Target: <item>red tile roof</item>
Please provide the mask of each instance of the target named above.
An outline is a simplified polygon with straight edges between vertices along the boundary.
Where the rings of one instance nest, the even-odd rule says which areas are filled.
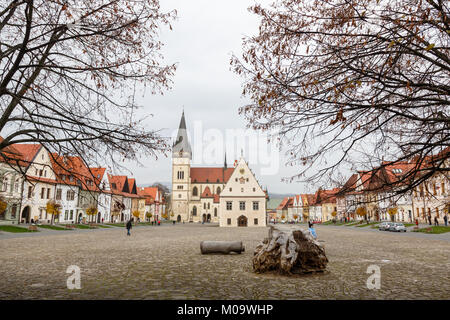
[[[276,210],[280,210],[287,209],[287,207],[289,203],[290,199],[289,197],[285,197],[282,201],[278,206],[276,209]]]
[[[62,156],[55,153],[50,153],[50,159],[53,170],[56,176],[56,181],[61,184],[70,185],[78,185],[83,190],[98,192],[100,191],[99,184],[100,182],[95,173],[98,170],[93,169],[89,169],[84,162],[79,156]],[[73,176],[73,180],[71,182],[69,176]]]
[[[89,168],[89,169],[94,177],[95,177],[95,181],[98,186],[102,180],[106,170],[106,168],[98,167],[100,168]]]
[[[138,195],[142,197],[145,197],[147,205],[155,203],[160,203],[156,199],[158,188],[156,187],[140,187],[138,188],[137,189]]]
[[[108,174],[108,178],[111,190],[113,194],[122,195],[127,195],[129,190],[126,188],[128,187],[127,180],[127,176],[113,176]]]
[[[336,195],[339,191],[341,189],[337,188],[333,188],[335,189],[327,190],[321,190],[319,189],[316,194],[315,202],[316,204],[331,203],[336,203]]]
[[[13,144],[4,149],[7,151],[2,151],[6,157],[12,159],[10,163],[15,163],[21,165],[19,166],[28,167],[31,163],[42,146],[39,144]],[[0,161],[4,162],[5,160],[3,156]]]
[[[190,171],[191,183],[227,183],[232,174],[235,168],[216,168],[200,167],[195,168],[191,168]]]
[[[202,194],[201,193],[201,198],[213,198],[214,196],[211,192],[210,188],[207,186],[204,190]]]
[[[29,181],[33,181],[46,183],[53,184],[57,184],[57,181],[52,179],[42,177],[38,177],[28,176],[28,175],[26,176]]]

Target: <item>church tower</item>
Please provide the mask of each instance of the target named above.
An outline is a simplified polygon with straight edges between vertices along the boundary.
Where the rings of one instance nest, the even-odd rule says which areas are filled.
[[[190,172],[190,161],[192,158],[192,151],[188,140],[184,112],[183,110],[176,140],[173,146],[172,163],[172,210],[173,216],[170,216],[171,220],[182,221],[188,222],[190,218],[189,215],[189,208]]]

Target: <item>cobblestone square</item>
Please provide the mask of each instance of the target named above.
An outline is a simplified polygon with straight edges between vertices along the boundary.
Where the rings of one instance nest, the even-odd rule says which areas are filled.
[[[142,226],[133,228],[131,237],[127,237],[125,228],[78,231],[56,231],[17,237],[0,235],[0,299],[450,299],[450,242],[447,235],[429,237],[425,235],[401,234],[373,231],[362,231],[344,227],[317,226],[318,237],[324,244],[329,263],[325,274],[292,277],[253,273],[251,263],[254,248],[267,234],[268,228],[220,228],[215,225],[185,224],[159,226]],[[200,244],[201,240],[243,240],[246,251],[239,255],[200,255]],[[67,290],[66,282],[69,275],[65,271],[69,265],[78,265],[81,270],[81,290]],[[368,265],[378,265],[381,270],[381,289],[369,290],[366,286]]]

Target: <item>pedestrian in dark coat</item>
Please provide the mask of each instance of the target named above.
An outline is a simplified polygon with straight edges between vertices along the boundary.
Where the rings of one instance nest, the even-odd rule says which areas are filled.
[[[436,215],[434,219],[435,226],[439,226],[439,223]]]
[[[132,234],[130,233],[132,226],[132,221],[131,219],[127,222],[126,227],[127,231],[127,235],[129,236]]]
[[[429,213],[428,217],[429,225],[432,225],[431,219],[431,215]]]
[[[444,222],[446,227],[448,224],[448,218],[447,213],[444,217]]]

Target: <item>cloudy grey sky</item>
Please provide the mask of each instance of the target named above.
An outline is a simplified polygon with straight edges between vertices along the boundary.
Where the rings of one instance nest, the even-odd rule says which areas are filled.
[[[144,108],[140,112],[155,115],[147,121],[150,129],[163,129],[163,135],[175,135],[184,108],[191,145],[194,153],[193,166],[217,166],[223,164],[223,153],[226,147],[228,164],[232,165],[234,159],[240,156],[241,150],[262,185],[268,187],[270,192],[283,193],[296,193],[309,191],[299,183],[283,183],[280,178],[294,175],[296,171],[294,167],[285,168],[283,154],[278,152],[274,145],[268,145],[265,138],[252,133],[252,139],[247,139],[245,144],[239,144],[238,139],[229,138],[230,134],[241,136],[247,122],[238,113],[238,108],[246,102],[241,96],[241,79],[230,70],[230,58],[233,53],[241,57],[241,46],[243,35],[257,35],[259,19],[246,9],[255,2],[247,0],[230,0],[226,1],[210,0],[185,1],[181,0],[162,0],[161,4],[164,11],[176,9],[179,17],[173,24],[173,30],[162,30],[161,39],[165,45],[162,52],[167,63],[177,63],[178,67],[174,79],[173,88],[162,96],[153,96],[148,92],[137,97]],[[171,182],[171,157],[157,159],[141,159],[145,167],[140,167],[133,163],[127,164],[141,186],[155,182]],[[272,1],[261,1],[268,4]]]

